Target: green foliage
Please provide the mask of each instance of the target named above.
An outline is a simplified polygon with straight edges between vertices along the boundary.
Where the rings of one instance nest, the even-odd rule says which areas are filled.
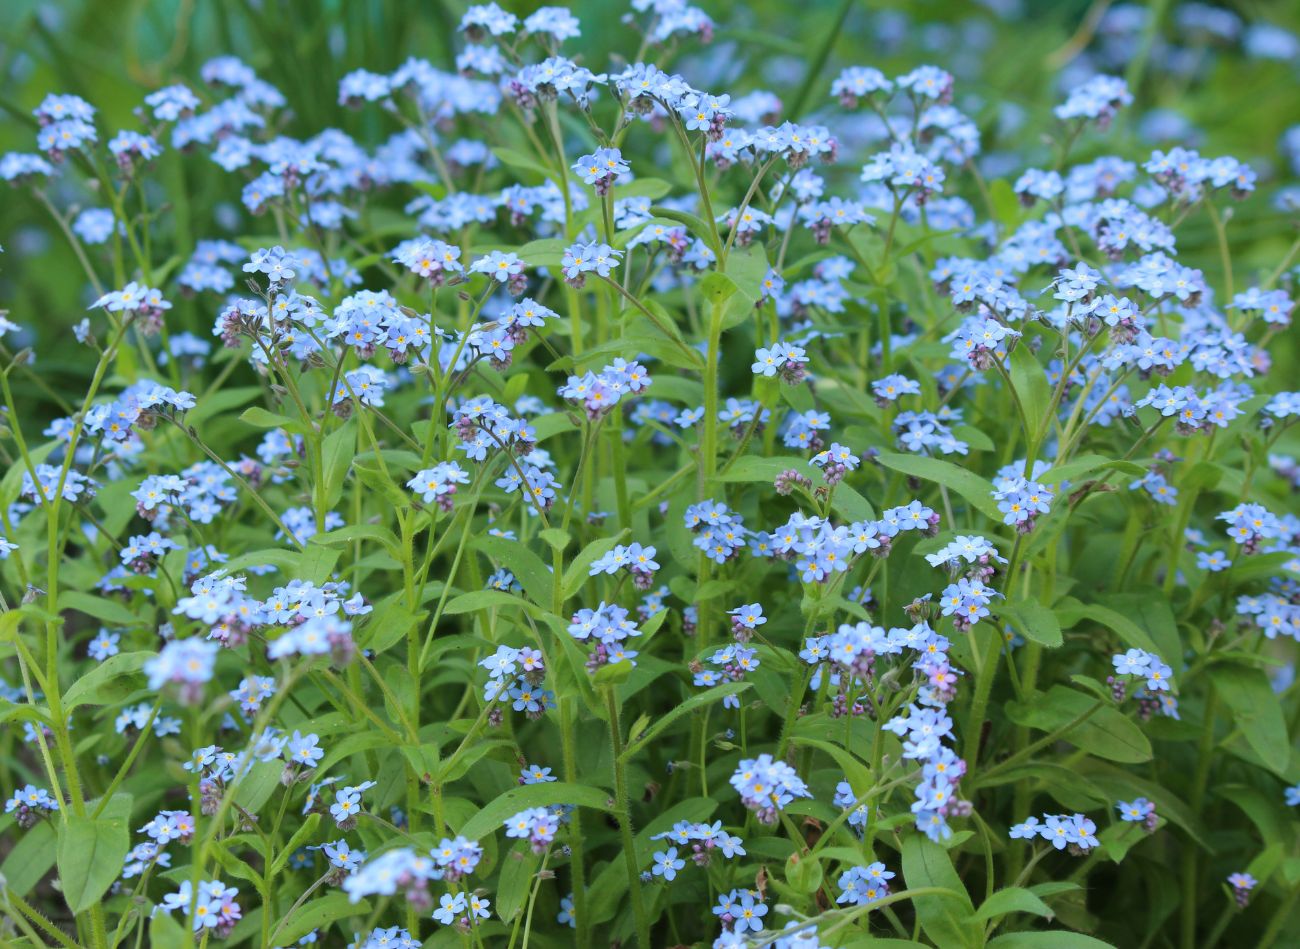
[[[1293,331],[1232,300],[1250,288],[1296,298],[1295,142],[1286,138],[1295,62],[1249,53],[1267,23],[1300,31],[1292,4],[1236,5],[1250,41],[1196,27],[1201,5],[1058,2],[999,16],[991,4],[715,3],[707,47],[689,17],[666,45],[641,35],[673,20],[580,0],[581,39],[479,37],[457,27],[469,4],[14,0],[0,10],[0,153],[37,151],[34,110],[52,92],[93,101],[98,142],[58,155],[57,174],[14,181],[0,207],[0,459],[0,791],[0,944],[199,947],[377,944],[401,927],[427,946],[705,945],[752,922],[748,945],[772,946],[788,924],[819,945],[1021,948],[1284,946],[1300,922],[1297,630],[1296,415],[1270,402],[1300,371]],[[643,57],[712,94],[645,106],[603,77],[590,101],[512,86],[520,67],[559,53],[611,77]],[[688,126],[709,97],[770,89],[783,100],[788,144],[719,161],[717,136]],[[1256,191],[1150,174],[1141,164],[1176,141],[1257,167]],[[200,93],[200,113],[252,111],[185,149],[142,96],[178,81]],[[1092,69],[1125,75],[1137,101],[1101,122],[1058,119],[1051,108]],[[1095,296],[1133,296],[1154,365],[1125,350],[1126,326],[1105,326],[1086,312]],[[935,188],[867,170],[893,143],[927,156],[944,176]],[[339,91],[356,69],[389,76],[412,56],[432,64],[381,102]],[[232,241],[228,290],[193,289],[185,273],[212,238]],[[445,242],[467,273],[420,274],[394,248],[425,235]],[[286,99],[272,106],[267,87],[200,82],[203,63],[236,52]],[[835,98],[830,83],[849,65],[879,67],[897,94]],[[161,290],[162,314],[86,305],[134,281]],[[121,165],[104,147],[120,129],[155,133],[162,155]],[[632,173],[595,189],[575,159],[616,146]],[[955,75],[954,107],[924,91],[897,84],[924,61]],[[514,255],[541,326],[509,325],[519,290],[488,254]],[[240,265],[282,244],[300,273],[283,285]],[[1133,178],[1088,189],[1087,163],[1110,155],[1137,163]],[[1041,201],[1014,184],[1025,168],[1062,173],[1070,189]],[[380,334],[359,344],[329,322],[374,305]],[[1181,295],[1144,286],[1126,267],[1166,268],[1176,258]],[[610,270],[565,278],[577,247],[595,241]],[[954,348],[985,318],[1006,338],[967,357]],[[1096,268],[1099,286],[1064,303],[1065,267]],[[943,272],[985,266],[975,298],[957,299]],[[1163,413],[1160,386],[1182,402],[1239,418]],[[191,408],[140,395],[153,382],[195,397]],[[86,208],[111,215],[103,241],[81,234]],[[761,353],[781,343],[799,352],[765,376]],[[232,173],[219,165],[246,137],[256,154]],[[136,489],[167,475],[181,479],[151,502]],[[891,397],[875,387],[897,373],[916,388]],[[1160,108],[1186,118],[1188,132],[1160,131]],[[723,115],[724,137],[767,123]],[[501,51],[501,71],[475,72],[484,49]],[[834,162],[794,145],[834,139]],[[284,315],[291,290],[320,308]],[[276,315],[229,311],[230,295]]]

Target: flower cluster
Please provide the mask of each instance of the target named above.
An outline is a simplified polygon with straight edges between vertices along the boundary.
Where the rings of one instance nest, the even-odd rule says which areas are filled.
[[[776,823],[779,812],[795,799],[812,796],[807,786],[790,765],[776,760],[769,754],[762,754],[758,758],[742,760],[729,780],[746,807],[755,812],[759,822],[770,825]]]
[[[852,866],[837,879],[841,892],[835,901],[840,904],[848,904],[858,906],[868,905],[888,895],[889,891],[888,881],[896,875],[887,869],[883,863],[874,862],[865,866]]]
[[[655,546],[643,546],[637,542],[630,545],[616,544],[613,549],[594,560],[588,570],[591,576],[616,574],[620,569],[626,569],[633,579],[635,587],[639,590],[649,590],[653,584],[655,572],[661,568],[654,558],[658,555]]]
[[[1122,821],[1141,824],[1147,832],[1154,832],[1158,825],[1159,819],[1156,813],[1156,806],[1144,797],[1137,797],[1132,802],[1118,801],[1116,807]]]
[[[589,372],[581,376],[570,376],[566,384],[558,389],[560,397],[577,406],[583,407],[589,420],[596,421],[607,415],[624,396],[636,395],[646,390],[653,381],[644,367],[636,362],[628,362],[620,358],[599,374]]]
[[[197,888],[187,879],[180,883],[178,890],[165,896],[158,907],[167,914],[179,908],[189,916],[194,933],[210,933],[218,939],[228,936],[242,917],[241,907],[235,899],[238,895],[238,889],[226,885],[217,880],[199,881]]]
[[[1010,829],[1009,834],[1012,839],[1031,839],[1040,838],[1047,841],[1057,850],[1068,849],[1072,855],[1079,856],[1099,845],[1095,823],[1083,815],[1078,813],[1069,816],[1044,814],[1042,821],[1032,815]]]
[[[28,829],[49,812],[60,810],[58,801],[52,798],[48,790],[29,784],[15,791],[5,803],[5,814],[12,814],[20,827]]]
[[[540,718],[544,712],[554,704],[554,694],[543,687],[546,673],[545,659],[540,651],[530,647],[517,648],[502,645],[494,653],[479,661],[479,665],[489,670],[489,679],[484,691],[484,702],[510,702],[514,711],[527,713],[529,718]],[[499,720],[500,711],[493,707],[491,712],[495,720]]]
[[[504,821],[506,837],[526,839],[535,853],[543,853],[553,842],[561,822],[562,813],[558,810],[538,807],[519,812]]]

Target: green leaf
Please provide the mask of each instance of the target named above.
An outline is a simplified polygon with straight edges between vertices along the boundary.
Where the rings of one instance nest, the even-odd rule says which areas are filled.
[[[25,703],[16,703],[0,700],[0,725],[13,720],[26,721],[51,727],[48,710],[43,707],[35,707]]]
[[[280,779],[284,771],[283,763],[277,760],[255,763],[249,771],[237,779],[236,789],[233,797],[234,803],[251,813],[257,813],[271,796],[280,786]]]
[[[546,238],[532,241],[520,247],[516,253],[523,260],[531,267],[537,267],[558,268],[561,264],[568,242],[559,238]]]
[[[331,510],[337,505],[342,495],[343,487],[349,467],[356,454],[356,423],[354,419],[350,419],[324,439],[322,450],[322,481],[321,488],[326,509]]]
[[[302,421],[280,414],[274,413],[260,406],[253,406],[244,410],[239,417],[240,421],[257,428],[268,429],[282,428],[287,431],[301,433],[304,428]]]
[[[561,528],[547,528],[539,532],[538,536],[548,544],[551,548],[562,552],[568,545],[571,541],[571,537],[569,533]]]
[[[522,586],[525,594],[538,605],[550,606],[552,596],[553,574],[537,554],[519,541],[492,535],[485,535],[474,541],[474,547],[491,557],[511,572]]]
[[[400,560],[402,553],[400,542],[391,530],[376,524],[360,524],[347,526],[315,535],[310,538],[309,544],[327,547],[346,546],[357,541],[372,541],[380,544],[396,559]]]
[[[341,554],[341,550],[310,544],[297,555],[297,576],[318,585],[323,583],[330,577]]]
[[[440,757],[439,746],[435,743],[428,743],[419,745],[405,744],[400,749],[415,775],[425,782],[430,782],[440,769]]]
[[[604,664],[591,677],[592,684],[597,687],[606,686],[615,686],[625,683],[632,674],[634,667],[630,661],[624,659],[617,662]]]
[[[1152,588],[1130,593],[1114,594],[1104,597],[1105,603],[1118,613],[1131,619],[1143,629],[1155,645],[1154,651],[1177,671],[1184,649],[1173,612],[1168,600],[1157,589]]]
[[[724,471],[716,475],[714,480],[721,482],[762,482],[771,483],[781,474],[791,469],[807,475],[809,467],[807,460],[796,456],[763,457],[755,455],[747,455],[739,458]]]
[[[1241,731],[1250,747],[1269,769],[1280,775],[1285,773],[1289,762],[1290,746],[1286,724],[1278,697],[1271,687],[1267,674],[1263,670],[1235,663],[1220,663],[1211,666],[1208,671],[1217,693],[1233,712],[1233,725]]]
[[[1057,605],[1054,611],[1063,629],[1070,629],[1087,619],[1106,627],[1116,633],[1124,644],[1128,646],[1158,653],[1165,658],[1153,639],[1141,628],[1128,617],[1107,606],[1099,604],[1086,604],[1072,598],[1066,598]]]
[[[521,910],[526,902],[535,875],[540,867],[540,855],[534,854],[527,842],[523,841],[504,853],[501,862],[501,870],[497,886],[495,907],[502,922],[510,923]]]
[[[1103,853],[1115,863],[1121,863],[1131,848],[1149,836],[1145,829],[1136,823],[1125,822],[1110,825],[1104,829],[1097,835]]]
[[[657,205],[650,207],[650,214],[655,217],[664,218],[685,225],[704,241],[716,257],[720,249],[713,240],[713,231],[705,221],[699,217],[690,213]]]
[[[516,595],[497,590],[479,590],[458,595],[449,601],[444,609],[446,615],[462,614],[490,608],[522,608],[534,613],[538,608]]]
[[[681,717],[732,695],[737,695],[751,687],[751,682],[729,682],[711,688],[704,692],[696,694],[674,706],[661,716],[641,735],[629,734],[629,743],[623,753],[623,759],[628,759],[648,743],[656,738]]]
[[[7,508],[18,496],[24,474],[29,474],[26,463],[11,464],[0,481],[0,504]],[[48,442],[33,449],[29,449],[28,457],[32,465],[40,465],[57,448],[61,448],[64,443],[62,440]]]
[[[1114,949],[1113,945],[1085,934],[1064,930],[1052,930],[1048,931],[1031,931],[1008,933],[996,937],[987,944],[987,949]]]
[[[648,197],[652,200],[656,200],[672,192],[672,186],[669,182],[656,178],[639,178],[625,184],[615,185],[613,192],[614,200],[636,197]]]
[[[1014,723],[1053,733],[1086,713],[1090,713],[1088,718],[1066,731],[1061,738],[1082,750],[1102,758],[1123,763],[1138,763],[1150,760],[1152,753],[1150,742],[1137,725],[1116,709],[1082,692],[1056,684],[1048,692],[1035,694],[1022,703],[1010,702],[1006,707],[1008,716]]]
[[[1038,884],[1028,888],[1036,895],[1042,897],[1048,897],[1082,889],[1080,884],[1067,881],[1050,881]]]
[[[479,761],[490,753],[510,747],[510,742],[504,739],[480,739],[457,758],[454,755],[442,764],[438,780],[445,785],[462,777],[472,769]]]
[[[619,544],[624,542],[630,534],[630,530],[624,529],[616,535],[593,541],[584,548],[565,569],[562,588],[565,599],[572,596],[581,588],[588,578],[591,564]]]
[[[542,164],[527,154],[507,147],[495,147],[490,150],[503,164],[511,168],[530,172],[540,177],[544,180],[549,180],[554,176],[550,168]]]
[[[1096,785],[1111,801],[1130,800],[1139,794],[1155,803],[1158,814],[1181,828],[1204,849],[1210,850],[1206,838],[1206,831],[1199,818],[1177,794],[1160,783],[1134,775],[1131,771],[1095,762],[1087,769],[1086,778]]]
[[[595,787],[561,782],[551,782],[511,788],[494,799],[481,809],[460,828],[460,833],[473,841],[500,829],[506,819],[526,809],[561,804],[573,805],[608,811],[611,805],[609,792]]]
[[[197,427],[205,420],[219,413],[225,414],[236,407],[261,396],[264,390],[257,386],[247,386],[222,389],[205,397],[192,409],[185,413],[184,422],[190,426]]]
[[[412,496],[395,482],[378,465],[365,460],[354,459],[352,469],[356,477],[366,486],[380,492],[397,509],[409,508],[412,503]]]
[[[697,371],[703,368],[703,357],[686,343],[674,321],[673,317],[654,300],[645,300],[645,307],[658,318],[658,325],[638,308],[626,309],[620,317],[623,329],[616,340],[583,351],[579,361],[582,367],[598,368],[594,363],[606,364],[614,357],[633,359],[644,353],[678,368]]]
[[[715,306],[721,305],[739,290],[735,282],[727,275],[716,271],[712,271],[705,275],[699,282],[700,289],[706,300]]]
[[[762,294],[763,282],[769,269],[768,261],[762,244],[757,242],[747,247],[733,246],[728,254],[725,267],[725,273],[733,282],[740,294],[752,302],[758,300]]]
[[[1039,482],[1046,485],[1054,485],[1069,481],[1072,482],[1079,478],[1097,471],[1111,471],[1131,475],[1140,476],[1147,471],[1143,467],[1134,463],[1116,459],[1109,459],[1100,455],[1088,454],[1062,465],[1054,466],[1038,478]]]
[[[785,880],[796,892],[806,895],[812,894],[821,887],[824,877],[824,871],[819,859],[814,854],[807,854],[801,857],[798,853],[794,853],[787,859],[785,869]]]
[[[1069,811],[1087,811],[1100,807],[1104,808],[1118,798],[1104,794],[1088,777],[1077,769],[1060,764],[1040,760],[1011,768],[987,777],[983,776],[973,781],[977,787],[991,787],[1022,784],[1043,790]]]
[[[317,772],[322,774],[335,764],[357,754],[379,747],[392,747],[389,738],[378,731],[358,731],[347,735],[329,745],[327,751],[317,767]]]
[[[904,474],[943,485],[960,495],[976,509],[988,517],[1000,522],[1004,519],[993,497],[993,484],[975,473],[947,461],[921,456],[886,452],[882,452],[876,460],[884,466]]]
[[[273,927],[274,945],[290,946],[314,929],[324,929],[336,921],[355,917],[366,918],[372,909],[368,900],[352,903],[346,893],[337,891],[302,905],[277,927]]]
[[[911,834],[905,838],[902,851],[903,874],[908,888],[937,887],[947,889],[950,893],[921,896],[912,900],[923,931],[938,945],[944,947],[979,946],[983,941],[983,928],[969,918],[975,913],[970,898],[953,866],[948,852],[939,845],[918,834]]]
[[[1300,880],[1300,857],[1290,857],[1283,860],[1281,868],[1283,878],[1288,887],[1294,887]]]
[[[286,866],[293,853],[311,839],[321,819],[321,814],[317,812],[309,815],[303,822],[284,846],[266,874],[268,878],[275,876]]]
[[[229,846],[233,845],[235,841],[228,843],[223,841],[215,844],[212,852],[226,874],[251,883],[260,884],[262,876],[248,862],[230,851]]]
[[[642,647],[646,644],[655,633],[660,628],[667,617],[669,612],[667,608],[663,608],[654,613],[650,618],[640,625],[640,629],[642,635],[639,641]]]
[[[978,451],[992,451],[996,448],[993,440],[983,431],[970,425],[957,425],[952,427],[953,434],[960,440],[966,442],[971,450]]]
[[[151,949],[183,949],[187,944],[187,934],[182,925],[185,916],[179,922],[170,915],[160,912],[149,920],[149,936],[148,943]]]
[[[147,622],[118,601],[75,591],[63,591],[59,597],[59,609],[72,609],[100,620],[106,624],[114,626],[139,626]]]
[[[1050,919],[1055,915],[1052,909],[1038,896],[1026,889],[1019,887],[1010,887],[996,892],[989,897],[971,918],[976,921],[984,921],[994,919],[1012,913],[1029,913]]]
[[[998,617],[1011,625],[1015,631],[1026,639],[1054,649],[1064,644],[1060,625],[1053,611],[1035,600],[1022,600],[1014,603],[1001,604],[993,607],[993,611]]]
[[[300,551],[294,550],[273,548],[256,550],[235,557],[221,565],[224,572],[230,575],[246,570],[250,567],[269,565],[287,573],[297,572],[301,562]]]
[[[382,653],[407,636],[414,624],[423,622],[429,611],[423,610],[413,613],[406,607],[404,594],[399,592],[391,595],[376,605],[374,610],[366,619],[358,637],[358,645],[377,653]]]
[[[0,614],[0,641],[11,642],[17,635],[22,622],[26,619],[37,621],[36,615],[31,612],[32,604],[28,604],[17,608],[7,610]]]
[[[21,897],[30,892],[48,872],[55,862],[56,841],[55,822],[46,820],[40,822],[20,835],[0,866],[0,876],[5,880],[5,888]]]
[[[108,705],[122,700],[144,685],[140,671],[145,662],[157,654],[147,651],[137,651],[115,655],[93,667],[79,679],[70,685],[63,697],[63,704],[67,711],[81,705]]]
[[[1242,784],[1228,784],[1214,787],[1214,795],[1233,804],[1247,816],[1259,832],[1261,839],[1281,843],[1290,849],[1294,836],[1290,812],[1291,808],[1284,804],[1284,798],[1273,794],[1267,794],[1254,787]]]
[[[1031,351],[1025,339],[1021,339],[1007,358],[1009,375],[1030,429],[1026,436],[1031,439],[1046,438],[1046,425],[1053,411],[1052,390],[1043,367]]]
[[[1295,568],[1300,561],[1291,551],[1279,551],[1268,553],[1261,553],[1239,558],[1233,565],[1231,575],[1235,584],[1250,579],[1268,578],[1287,570],[1294,575],[1300,572]]]
[[[998,222],[1006,228],[1010,229],[1019,223],[1024,211],[1008,180],[998,179],[990,183],[989,189],[994,215]]]
[[[861,793],[875,784],[870,767],[851,752],[831,742],[819,739],[800,736],[796,731],[794,740],[796,744],[817,749],[831,757],[843,772],[852,787]]]
[[[653,836],[668,830],[678,821],[702,822],[708,820],[717,808],[717,802],[709,798],[696,797],[684,800],[651,818],[635,835],[634,844],[638,866],[646,866],[654,850],[661,849],[662,841],[651,840]],[[591,883],[587,909],[593,926],[615,917],[629,885],[624,859],[615,859],[608,862]]]
[[[831,506],[851,521],[858,521],[873,520],[875,516],[874,508],[860,493],[846,483],[842,482],[835,487]]]
[[[72,914],[80,914],[98,902],[122,871],[124,860],[130,848],[129,822],[132,803],[131,795],[116,793],[99,817],[70,815],[59,825],[56,857],[61,889]]]

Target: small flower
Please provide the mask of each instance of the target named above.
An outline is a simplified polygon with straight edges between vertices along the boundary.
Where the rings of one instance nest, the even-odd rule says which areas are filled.
[[[1233,896],[1238,906],[1244,908],[1249,900],[1250,894],[1258,882],[1251,874],[1244,872],[1235,872],[1227,876],[1227,881],[1232,890]]]
[[[672,881],[679,870],[685,867],[685,861],[677,857],[678,851],[676,847],[671,847],[664,851],[653,853],[652,873],[657,876],[661,876],[667,881]]]
[[[119,649],[120,634],[114,633],[102,629],[90,643],[88,647],[88,653],[92,659],[101,662],[118,653]]]
[[[486,274],[493,280],[503,284],[508,282],[517,275],[524,274],[524,262],[515,254],[494,250],[488,254],[473,261],[468,269],[472,272]]]

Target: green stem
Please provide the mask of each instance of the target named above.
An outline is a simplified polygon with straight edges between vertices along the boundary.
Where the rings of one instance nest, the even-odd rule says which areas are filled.
[[[1153,0],[1150,7],[1146,24],[1137,53],[1130,62],[1125,75],[1126,83],[1132,92],[1137,93],[1145,75],[1155,41],[1160,34],[1166,12],[1170,5],[1170,0]]]
[[[796,120],[800,118],[823,68],[828,59],[836,41],[841,35],[845,21],[854,4],[854,0],[843,0],[834,18],[830,21],[814,55],[810,60],[807,72],[791,103],[789,114],[792,120]]]
[[[980,624],[976,628],[984,628],[989,640],[982,662],[976,672],[975,690],[967,725],[964,755],[968,767],[974,767],[979,754],[984,724],[992,688],[1002,650],[1002,639],[1000,631],[990,624]],[[979,647],[972,628],[971,649],[978,653]]]
[[[1204,711],[1202,730],[1197,750],[1195,771],[1188,800],[1191,813],[1200,816],[1206,793],[1214,742],[1215,718],[1217,710],[1217,694],[1210,684]],[[1197,910],[1198,854],[1197,844],[1188,838],[1184,843],[1181,874],[1183,887],[1181,914],[1181,949],[1194,949],[1195,945]]]
[[[631,900],[637,933],[638,945],[643,949],[651,949],[650,924],[639,879],[639,871],[627,789],[626,766],[622,759],[622,741],[618,702],[613,689],[606,687],[605,694],[614,764],[616,808],[628,881],[628,892]]]
[[[975,782],[976,787],[986,784],[993,775],[1014,767],[1040,750],[1047,747],[1085,722],[1104,706],[1099,699],[1091,706],[1064,725],[1015,753],[1003,761],[981,773]]]
[[[715,301],[711,307],[705,364],[703,374],[704,396],[704,413],[698,470],[702,500],[709,481],[716,473],[716,464],[719,396],[718,387],[718,366],[723,312],[726,301]]]
[[[152,726],[160,710],[162,700],[161,695],[155,702],[147,720],[141,728],[138,736],[126,758],[103,794],[99,803],[92,812],[92,819],[98,818],[113,796],[118,787],[128,774],[134,762],[142,750],[146,740],[152,733]]]
[[[783,721],[776,758],[780,761],[784,759],[790,740],[794,722],[799,718],[798,713],[815,670],[810,666],[802,674],[795,688],[791,691],[785,715]]]
[[[20,914],[11,914],[15,920],[25,918],[33,922],[60,945],[72,949],[78,949],[75,943],[51,922],[11,890],[5,888],[4,897],[11,907],[18,910]]]
[[[1293,889],[1278,907],[1271,918],[1267,929],[1257,945],[1257,949],[1267,949],[1272,946],[1288,922],[1297,901],[1300,896],[1300,889]],[[1235,915],[1235,907],[1230,907],[1230,911]],[[1207,949],[1217,943],[1207,943]]]
[[[589,922],[586,912],[586,892],[583,842],[580,821],[582,809],[578,808],[572,814],[572,824],[573,832],[570,836],[570,846],[572,853],[569,864],[573,894],[574,916],[577,946],[586,949],[590,941]],[[572,697],[563,697],[558,700],[561,729],[563,763],[566,781],[572,783],[581,782],[576,759],[576,725]],[[635,878],[629,880],[629,889],[634,885]]]

